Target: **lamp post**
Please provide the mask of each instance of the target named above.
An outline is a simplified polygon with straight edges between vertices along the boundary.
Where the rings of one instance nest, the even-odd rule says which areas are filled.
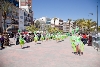
[[[98,33],[98,1],[97,3],[97,35]]]

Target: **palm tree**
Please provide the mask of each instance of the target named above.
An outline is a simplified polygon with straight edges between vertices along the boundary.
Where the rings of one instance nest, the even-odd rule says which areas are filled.
[[[100,27],[99,25],[98,30],[100,33]]]
[[[86,22],[87,30],[88,31],[90,31],[92,19],[88,19]]]
[[[86,22],[84,18],[82,19],[80,19],[76,20],[76,25],[81,29],[79,30],[84,30],[85,31],[86,26]]]
[[[28,27],[27,25],[26,30],[33,32],[38,30],[38,28],[37,28],[33,25],[29,26]]]
[[[7,13],[9,12],[9,9],[8,9],[11,4],[6,0],[2,0],[2,2],[1,0],[2,4],[0,4],[1,6],[2,14],[4,22],[4,27],[3,25],[4,29],[5,30],[6,30],[5,27],[5,21],[7,17]]]
[[[96,21],[92,21],[91,23],[91,27],[95,26],[95,28],[97,24]]]

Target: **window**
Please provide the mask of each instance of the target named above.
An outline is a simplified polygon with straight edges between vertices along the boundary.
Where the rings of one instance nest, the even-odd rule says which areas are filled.
[[[28,18],[30,16],[28,13]]]
[[[23,19],[23,16],[20,16],[21,19]]]

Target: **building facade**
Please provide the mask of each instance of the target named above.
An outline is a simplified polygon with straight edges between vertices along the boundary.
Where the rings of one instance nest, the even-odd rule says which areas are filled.
[[[63,20],[59,18],[52,18],[51,21],[51,27],[56,27],[60,30],[63,30]]]
[[[24,14],[24,10],[20,9],[19,10],[19,30],[22,31],[25,29],[24,24],[24,17],[25,19]]]
[[[27,23],[34,24],[33,21],[33,17],[32,4],[32,0],[19,0],[19,8],[25,9],[28,13],[28,19],[27,17],[28,21]]]
[[[46,31],[49,26],[51,26],[51,18],[43,17],[42,18],[36,19],[34,23],[36,23],[37,19],[40,23],[40,30],[42,31]]]
[[[71,22],[68,21],[66,22],[64,22],[63,27],[63,32],[72,32],[73,28],[73,21],[69,21]]]
[[[25,29],[25,27],[24,28],[22,24],[24,24],[24,26],[29,26],[30,24],[33,24],[33,11],[32,11],[32,0],[8,0],[11,5],[8,7],[9,12],[7,12],[7,17],[5,21],[6,22],[5,26],[4,25],[3,21],[4,21],[2,17],[2,12],[0,12],[0,32],[2,30],[3,27],[6,27],[6,30],[7,32],[17,32],[18,29],[22,30],[22,29]],[[21,15],[20,12],[21,10],[24,11]],[[22,17],[20,17],[23,14],[23,19],[21,19]],[[22,23],[22,24],[20,24],[20,20],[22,21],[21,23]],[[23,21],[24,23],[22,23]],[[1,1],[0,2],[1,2]],[[1,11],[1,10],[0,10]],[[22,28],[21,28],[22,27]],[[16,31],[15,31],[16,30]]]
[[[3,18],[2,14],[4,11],[5,10],[0,10],[1,11],[0,14],[0,33],[4,31],[4,27],[7,31],[7,29],[12,23],[14,21],[18,20],[18,15],[19,11],[16,11],[19,9],[17,9],[19,6],[19,2],[15,0],[10,0],[6,1],[6,3],[10,3],[8,4],[10,5],[5,8],[9,11],[6,11],[6,15],[5,24],[4,23],[4,16]],[[2,4],[6,5],[8,5],[3,3],[0,5],[4,5]],[[6,6],[2,6],[2,8],[4,7]],[[1,0],[0,2],[2,2]]]

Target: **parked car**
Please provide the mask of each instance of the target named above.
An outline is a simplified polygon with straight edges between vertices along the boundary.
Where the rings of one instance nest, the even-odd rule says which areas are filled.
[[[94,49],[98,50],[96,51],[100,50],[100,35],[96,35],[92,36],[92,41],[93,39],[92,43],[93,47],[94,47]]]
[[[9,37],[9,38],[13,38],[14,36],[14,34],[12,33],[7,33]]]

